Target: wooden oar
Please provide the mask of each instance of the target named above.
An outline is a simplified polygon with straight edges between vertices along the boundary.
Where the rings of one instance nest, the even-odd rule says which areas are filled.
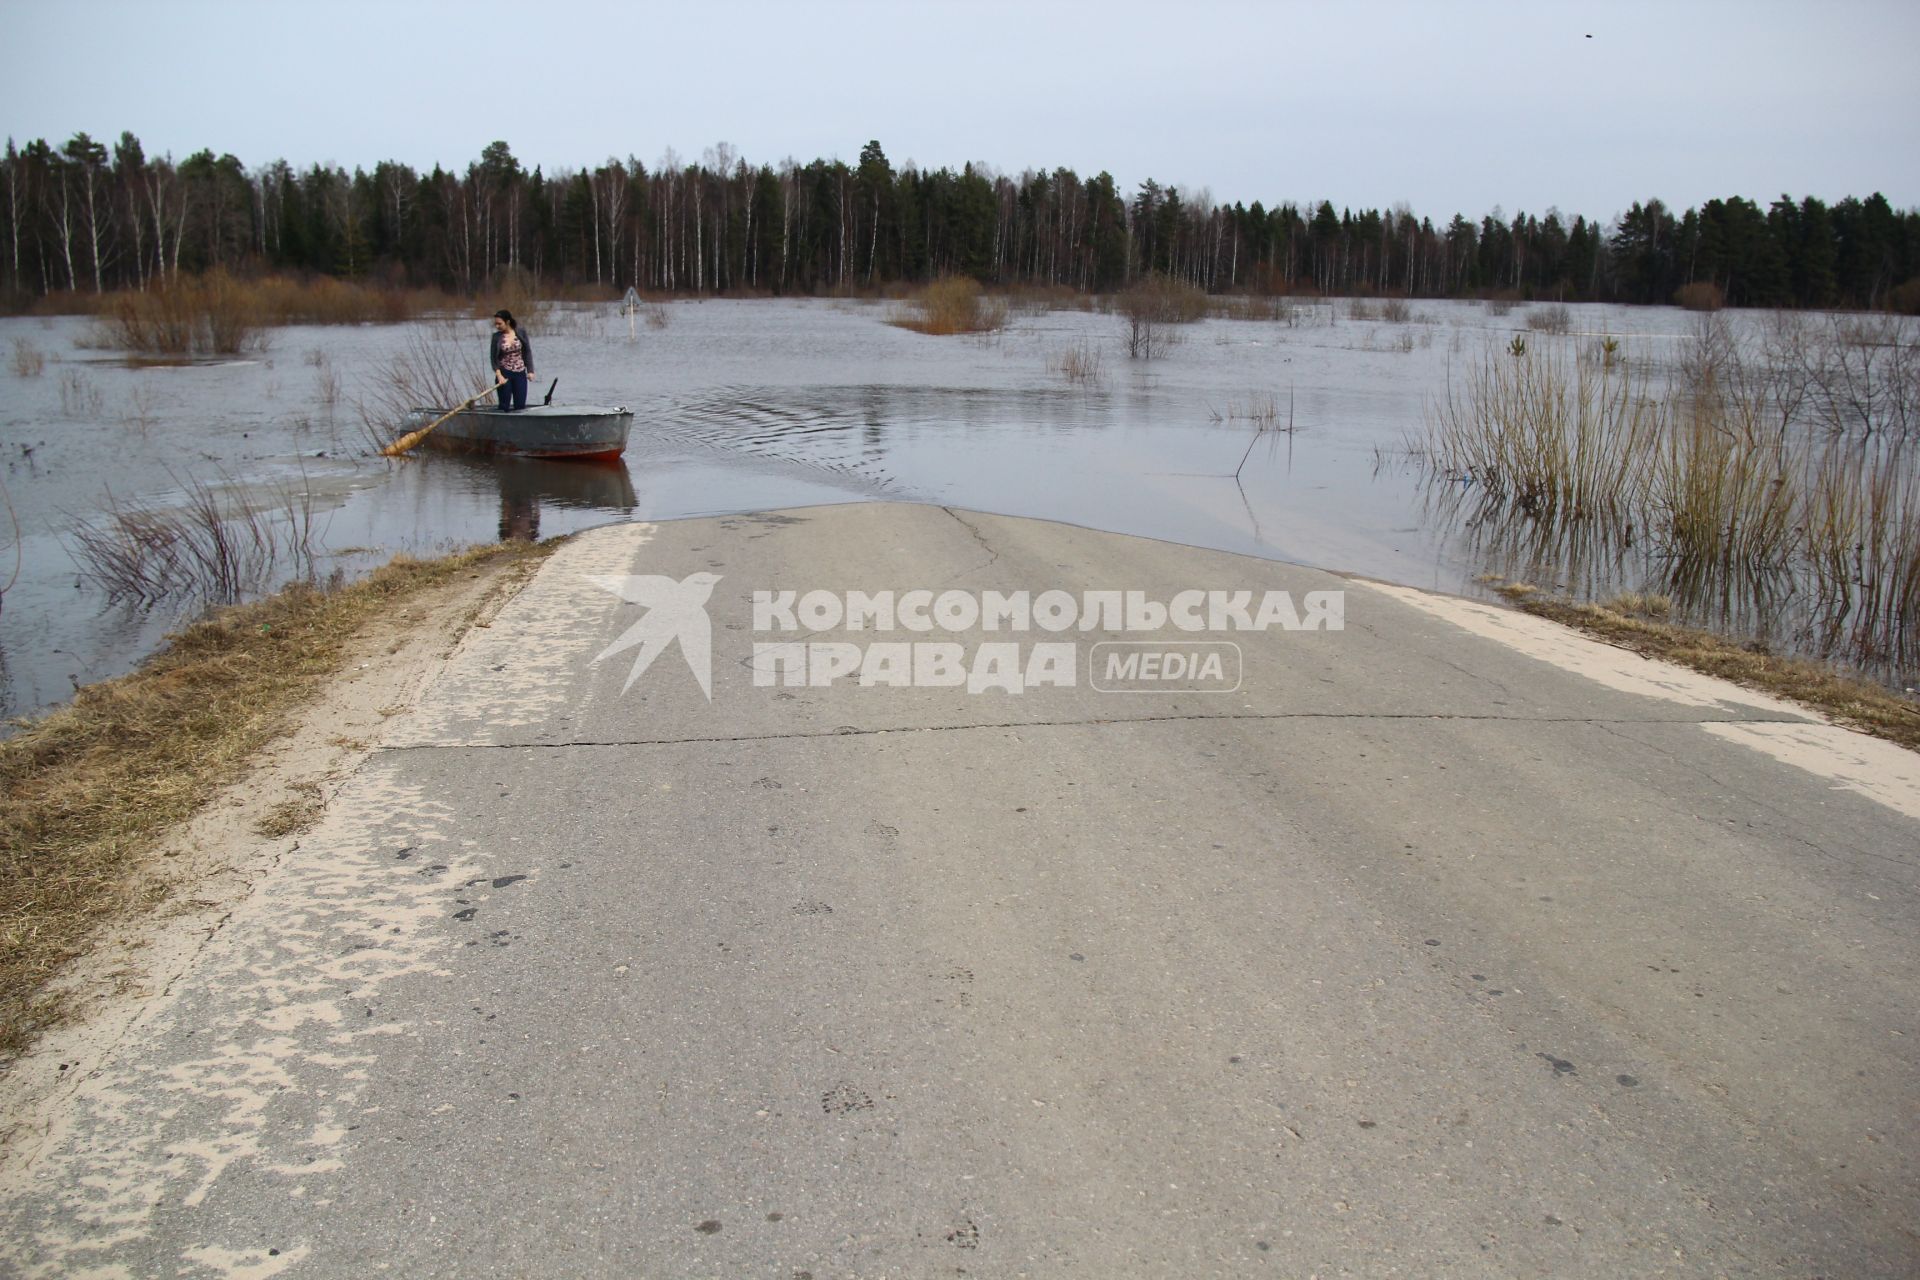
[[[497,383],[482,390],[426,426],[403,436],[380,451],[383,456],[398,457],[415,447],[438,427],[479,400],[495,392],[499,384]]]

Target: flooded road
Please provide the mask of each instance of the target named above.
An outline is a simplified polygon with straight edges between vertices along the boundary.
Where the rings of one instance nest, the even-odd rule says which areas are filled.
[[[309,492],[307,556],[281,560],[254,585],[263,590],[298,573],[353,576],[402,552],[425,555],[503,536],[553,536],[600,524],[884,498],[956,505],[1280,559],[1450,592],[1483,594],[1477,578],[1492,571],[1596,595],[1645,586],[1642,563],[1583,564],[1568,583],[1532,549],[1493,536],[1398,457],[1450,375],[1510,341],[1578,343],[1613,334],[1630,360],[1667,364],[1696,318],[1675,310],[1573,306],[1568,337],[1529,333],[1524,306],[1504,315],[1476,303],[1416,303],[1406,323],[1356,317],[1349,302],[1297,306],[1291,321],[1210,319],[1178,330],[1179,344],[1149,363],[1125,358],[1119,318],[1088,311],[1016,312],[1006,332],[978,337],[926,337],[886,324],[887,304],[802,300],[668,303],[663,327],[638,327],[604,309],[556,312],[532,329],[542,344],[538,383],[560,378],[555,401],[624,404],[636,412],[629,452],[618,467],[431,457],[391,464],[375,457],[357,406],[407,339],[407,326],[275,329],[265,350],[234,363],[144,368],[84,345],[91,323],[81,318],[0,320],[0,356],[26,349],[44,358],[44,371],[28,376],[17,359],[0,368],[0,473],[19,531],[18,548],[0,541],[0,582],[20,564],[0,615],[0,714],[21,716],[69,697],[74,686],[126,671],[205,601],[174,597],[143,609],[115,603],[83,570],[75,532],[113,507],[179,508],[199,484],[255,502],[266,520],[288,521],[284,493]],[[1099,376],[1077,383],[1054,371],[1066,350],[1097,353]],[[453,326],[481,376],[486,331],[478,321]]]

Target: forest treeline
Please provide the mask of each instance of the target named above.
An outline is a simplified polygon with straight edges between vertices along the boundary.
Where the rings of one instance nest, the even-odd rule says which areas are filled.
[[[1610,225],[1555,211],[1434,221],[1407,208],[1338,210],[1330,203],[1228,204],[1148,180],[1126,193],[1106,171],[1084,179],[1070,169],[1002,175],[981,167],[895,169],[876,140],[850,165],[837,159],[752,165],[722,144],[691,163],[669,153],[651,168],[630,157],[586,169],[527,170],[505,142],[494,142],[461,171],[382,162],[370,170],[273,162],[251,169],[232,154],[150,158],[130,132],[110,146],[79,133],[62,145],[9,140],[0,170],[0,289],[17,304],[56,292],[101,292],[209,269],[290,271],[470,292],[515,267],[546,283],[695,293],[848,291],[963,273],[990,284],[1110,291],[1145,273],[1164,273],[1213,292],[1305,292],[1444,297],[1496,292],[1569,301],[1667,302],[1687,284],[1712,284],[1731,305],[1920,309],[1920,210],[1896,211],[1881,194],[1839,200],[1721,198],[1677,214],[1657,199],[1635,204]]]

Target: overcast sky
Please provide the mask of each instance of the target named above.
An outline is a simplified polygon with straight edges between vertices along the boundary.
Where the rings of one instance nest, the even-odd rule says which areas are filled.
[[[275,158],[366,167],[382,159],[465,167],[491,139],[505,139],[525,165],[557,169],[633,155],[652,166],[669,147],[689,161],[721,141],[752,162],[856,156],[870,137],[899,165],[1109,170],[1128,193],[1147,178],[1226,201],[1330,200],[1356,209],[1405,202],[1426,216],[1559,209],[1606,219],[1653,195],[1679,208],[1717,196],[1886,194],[1898,209],[1920,205],[1920,9],[1917,0],[1558,2],[1063,2],[792,0],[782,3],[620,3],[595,0],[382,0],[0,0],[5,44],[0,129],[18,140],[135,132],[153,155],[213,148],[256,166]]]

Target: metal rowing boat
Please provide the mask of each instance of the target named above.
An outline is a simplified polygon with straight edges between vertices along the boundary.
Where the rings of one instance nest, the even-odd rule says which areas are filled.
[[[495,407],[473,407],[456,413],[425,438],[423,445],[443,451],[576,460],[607,460],[618,458],[626,448],[633,413],[625,407],[533,405],[521,410],[508,412]],[[410,430],[426,425],[446,412],[440,409],[417,408],[409,416]]]

